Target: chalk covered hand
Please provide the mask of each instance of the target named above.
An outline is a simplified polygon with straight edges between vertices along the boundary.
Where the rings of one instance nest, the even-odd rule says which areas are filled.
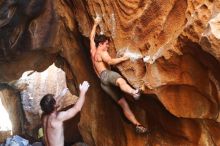
[[[90,85],[89,85],[88,81],[85,81],[81,84],[79,84],[80,93],[86,94],[85,93],[87,92]]]

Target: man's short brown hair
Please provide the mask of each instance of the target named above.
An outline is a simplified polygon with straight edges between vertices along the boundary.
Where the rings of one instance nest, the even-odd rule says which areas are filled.
[[[44,96],[43,97],[40,102],[40,104],[41,108],[44,113],[45,114],[49,114],[53,112],[55,108],[56,102],[55,98],[54,100],[54,95],[52,94],[48,94]]]
[[[97,35],[96,33],[95,37],[94,42],[95,40],[96,49],[99,45],[99,43],[103,43],[107,41],[110,41],[110,38],[102,34],[101,35]]]

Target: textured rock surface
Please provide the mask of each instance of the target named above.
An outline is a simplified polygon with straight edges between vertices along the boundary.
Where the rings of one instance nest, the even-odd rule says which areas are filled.
[[[83,80],[89,80],[92,85],[84,107],[81,113],[80,130],[85,142],[90,145],[119,145],[123,146],[146,145],[220,145],[219,139],[220,127],[218,122],[219,116],[220,79],[219,48],[220,40],[219,36],[220,6],[220,1],[190,0],[172,0],[168,1],[160,0],[117,0],[113,1],[105,0],[65,0],[46,0],[15,1],[1,1],[0,44],[0,81],[5,82],[19,77],[24,71],[32,69],[41,71],[54,62],[66,72],[68,86],[76,95],[78,90],[77,84]],[[103,18],[99,30],[111,37],[111,43],[110,54],[114,57],[124,52],[130,52],[135,56],[144,56],[149,55],[158,59],[152,64],[144,63],[142,59],[132,59],[117,66],[120,72],[133,87],[144,89],[144,94],[138,102],[129,102],[138,118],[153,131],[151,135],[137,135],[134,131],[134,127],[125,120],[116,104],[107,97],[100,89],[98,80],[93,71],[89,57],[88,38],[93,22],[92,18],[98,15]],[[150,97],[146,94],[155,94]]]
[[[25,72],[19,80],[14,83],[14,86],[20,90],[20,93],[22,101],[22,105],[24,112],[25,116],[24,131],[26,135],[33,137],[37,137],[38,130],[41,125],[40,120],[40,116],[42,112],[39,105],[41,98],[48,93],[53,94],[54,94],[56,98],[62,91],[66,86],[66,77],[64,72],[59,68],[55,67],[55,65],[51,65],[48,69],[43,72],[39,72],[29,71]],[[68,134],[68,130],[70,130],[73,134],[74,132],[75,139],[71,139],[67,137],[67,141],[70,142],[79,141],[81,137],[80,136],[77,126],[77,124],[79,121],[79,114],[77,117],[66,122],[65,127]],[[73,95],[68,91],[66,95],[62,97],[63,99],[62,98],[61,108],[65,108],[75,103],[77,97]]]
[[[20,95],[19,96],[19,91],[10,86],[6,84],[0,84],[0,97],[1,103],[0,103],[6,111],[9,117],[2,117],[6,114],[1,110],[0,116],[1,115],[0,128],[0,129],[4,128],[3,129],[7,130],[3,127],[1,127],[2,126],[6,126],[9,128],[11,128],[7,125],[10,124],[7,122],[11,122],[12,126],[12,130],[10,131],[0,131],[0,142],[2,142],[8,137],[12,134],[22,134],[24,126],[23,127],[24,121],[24,117],[22,109]],[[8,121],[9,120],[11,121]]]

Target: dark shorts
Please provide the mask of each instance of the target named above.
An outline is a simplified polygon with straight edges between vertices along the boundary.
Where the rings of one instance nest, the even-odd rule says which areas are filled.
[[[122,78],[122,76],[116,72],[108,70],[104,70],[106,71],[101,72],[100,76],[101,84],[102,89],[113,98],[113,100],[117,102],[121,97],[122,99],[122,94],[121,90],[117,86],[116,82],[118,78]]]

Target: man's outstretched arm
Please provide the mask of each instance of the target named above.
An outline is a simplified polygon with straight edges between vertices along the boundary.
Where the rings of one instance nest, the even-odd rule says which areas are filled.
[[[125,56],[118,58],[111,58],[109,54],[107,53],[109,52],[103,52],[101,55],[103,61],[110,65],[115,65],[120,63],[129,59],[129,57]]]
[[[81,84],[79,85],[80,93],[79,98],[75,105],[71,108],[66,111],[63,111],[59,113],[57,117],[58,119],[59,120],[64,121],[69,119],[73,117],[80,111],[81,111],[81,109],[84,103],[85,99],[85,95],[90,85],[89,84],[87,81],[84,81],[81,86]]]
[[[94,23],[90,36],[90,51],[93,55],[93,51],[94,53],[96,49],[94,38],[95,40],[96,29],[99,24],[101,20],[101,18],[100,17],[96,17],[94,21]]]

